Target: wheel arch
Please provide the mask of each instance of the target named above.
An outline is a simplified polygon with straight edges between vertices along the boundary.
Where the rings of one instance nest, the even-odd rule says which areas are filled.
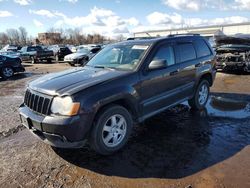
[[[117,99],[104,103],[97,108],[99,109],[96,109],[96,112],[94,116],[94,121],[95,121],[99,114],[109,107],[110,106],[114,105],[118,105],[123,107],[128,110],[128,111],[131,115],[134,122],[135,121],[138,119],[138,111],[133,103],[134,102],[130,100],[132,99],[124,98],[121,98]]]
[[[212,74],[208,72],[200,76],[199,83],[203,80],[207,80],[209,82],[209,86],[211,87],[213,83],[213,81]]]

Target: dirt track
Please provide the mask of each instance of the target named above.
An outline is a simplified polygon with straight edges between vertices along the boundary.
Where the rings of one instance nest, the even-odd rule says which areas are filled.
[[[5,81],[0,80],[0,173],[0,187],[130,187],[250,187],[250,101],[250,75],[217,74],[216,82],[211,90],[213,93],[206,110],[199,112],[193,112],[185,103],[147,120],[143,125],[137,125],[134,132],[125,148],[115,155],[106,157],[97,155],[87,146],[80,150],[64,150],[52,148],[36,139],[20,125],[17,108],[22,102],[25,86],[27,82],[49,72],[53,72],[69,68],[66,64],[48,64],[31,66],[27,64],[27,73],[14,76],[13,80]]]

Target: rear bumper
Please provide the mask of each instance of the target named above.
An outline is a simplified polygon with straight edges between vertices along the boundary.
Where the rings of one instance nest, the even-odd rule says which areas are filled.
[[[53,116],[45,116],[38,114],[34,112],[24,105],[22,104],[19,109],[21,121],[23,125],[31,131],[35,136],[39,138],[46,143],[56,147],[65,148],[81,148],[85,144],[90,128],[92,124],[91,117],[90,115],[81,115],[69,117]]]

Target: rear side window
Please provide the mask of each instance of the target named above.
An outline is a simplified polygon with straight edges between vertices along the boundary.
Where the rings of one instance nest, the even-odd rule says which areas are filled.
[[[208,46],[204,40],[200,39],[199,40],[195,40],[194,42],[197,53],[198,58],[203,57],[210,55],[211,55],[211,52]]]
[[[175,63],[175,59],[173,47],[168,45],[163,45],[165,46],[160,47],[156,53],[153,59],[154,60],[166,60],[168,65],[168,66],[176,64]]]
[[[196,55],[194,47],[192,43],[184,43],[182,44],[178,44],[177,47],[177,51],[179,52],[180,56],[180,62],[183,62],[191,60],[196,59]]]

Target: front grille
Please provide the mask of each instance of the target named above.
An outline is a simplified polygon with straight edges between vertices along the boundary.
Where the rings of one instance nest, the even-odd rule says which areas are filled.
[[[32,110],[38,113],[45,115],[49,115],[50,113],[50,105],[51,107],[52,98],[51,98],[47,96],[34,93],[27,89],[26,91],[24,100],[24,104]]]

